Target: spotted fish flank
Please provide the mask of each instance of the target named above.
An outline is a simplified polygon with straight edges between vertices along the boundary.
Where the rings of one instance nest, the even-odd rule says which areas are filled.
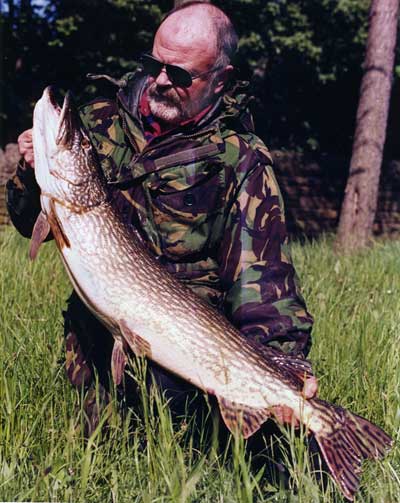
[[[42,211],[47,218],[53,233],[60,234],[57,241],[64,264],[77,292],[88,307],[106,326],[115,340],[111,364],[114,381],[118,383],[122,378],[126,361],[125,349],[127,345],[136,354],[145,355],[161,366],[216,397],[225,423],[232,433],[248,438],[261,427],[276,406],[288,406],[296,418],[315,436],[333,478],[346,498],[352,500],[358,488],[362,461],[366,458],[378,458],[384,455],[392,441],[382,429],[346,410],[316,398],[305,400],[303,392],[306,380],[311,374],[311,364],[303,359],[281,353],[271,347],[266,347],[244,336],[220,313],[178,281],[151,255],[131,228],[124,224],[111,202],[94,153],[68,95],[61,110],[55,104],[50,91],[46,90],[35,108],[34,121],[35,172],[42,191]],[[282,298],[281,310],[288,307]]]
[[[220,106],[209,112],[195,129],[178,129],[165,136],[165,140],[146,143],[142,117],[130,104],[139,101],[143,88],[143,76],[139,72],[126,75],[125,81],[130,84],[118,91],[117,100],[98,99],[81,108],[81,117],[98,152],[102,169],[110,185],[116,188],[112,194],[125,222],[134,224],[151,250],[162,258],[169,271],[181,279],[201,297],[221,310],[241,332],[287,352],[306,355],[310,348],[312,318],[305,308],[287,246],[283,201],[272,171],[272,159],[267,147],[254,133],[251,116],[247,108],[246,84],[240,81],[221,100]],[[98,146],[114,145],[113,151],[99,151]],[[119,190],[120,186],[129,192],[129,203]],[[282,313],[280,298],[287,300]],[[245,261],[248,256],[256,257],[253,262]],[[266,283],[277,287],[265,289]],[[235,204],[239,198],[244,205]],[[241,289],[246,284],[246,293]]]
[[[287,244],[283,202],[272,169],[272,159],[265,145],[255,134],[247,104],[244,83],[237,83],[196,125],[177,127],[162,138],[154,138],[148,143],[145,118],[134,104],[140,101],[144,87],[143,73],[135,71],[114,84],[127,83],[111,101],[101,97],[80,108],[80,116],[94,147],[109,188],[109,196],[125,223],[133,226],[151,251],[160,258],[168,270],[210,304],[220,309],[243,334],[256,339],[264,345],[271,345],[287,353],[307,355],[310,349],[312,318],[302,298]],[[30,236],[35,218],[40,211],[39,188],[34,179],[34,172],[20,164],[16,176],[7,183],[8,207],[13,223],[23,235]],[[236,204],[239,199],[244,202],[242,206]]]

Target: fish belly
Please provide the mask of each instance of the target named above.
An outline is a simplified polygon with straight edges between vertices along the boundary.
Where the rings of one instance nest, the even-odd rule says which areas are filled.
[[[236,340],[237,335],[222,316],[217,315],[211,307],[202,315],[203,305],[195,295],[183,286],[175,281],[166,273],[154,272],[154,263],[146,263],[147,256],[143,250],[144,257],[138,256],[139,251],[126,243],[136,237],[114,234],[119,225],[113,222],[115,217],[112,213],[99,216],[70,214],[63,208],[58,214],[71,246],[62,250],[63,258],[75,288],[88,306],[100,320],[108,320],[107,325],[117,330],[122,321],[130,331],[146,341],[150,347],[149,358],[203,390],[241,404],[256,408],[264,408],[282,404],[300,407],[301,399],[293,394],[292,390],[257,366],[253,355],[248,353]],[[103,235],[107,229],[111,230],[108,236]]]

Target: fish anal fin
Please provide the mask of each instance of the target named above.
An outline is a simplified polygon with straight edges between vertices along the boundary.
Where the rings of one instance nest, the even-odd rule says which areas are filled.
[[[39,249],[42,243],[43,243],[50,232],[50,225],[47,218],[45,214],[41,211],[38,216],[33,228],[29,251],[29,256],[32,261],[36,258]]]
[[[255,433],[269,417],[271,413],[268,408],[261,409],[250,407],[232,402],[219,396],[217,396],[219,406],[222,418],[228,429],[234,434],[240,431],[245,439],[246,439]]]
[[[111,368],[113,380],[116,385],[118,385],[121,383],[122,377],[127,361],[127,357],[124,350],[124,341],[119,337],[115,339],[112,353],[111,364]]]
[[[136,356],[142,356],[151,357],[151,347],[149,343],[144,339],[133,331],[127,324],[125,320],[119,320],[119,327],[123,336],[125,340]]]
[[[363,418],[337,406],[333,406],[316,398],[317,404],[326,408],[331,420],[331,431],[324,430],[313,433],[332,476],[343,494],[348,500],[352,501],[358,489],[362,461],[367,458],[376,459],[384,456],[391,446],[393,441],[382,429]]]

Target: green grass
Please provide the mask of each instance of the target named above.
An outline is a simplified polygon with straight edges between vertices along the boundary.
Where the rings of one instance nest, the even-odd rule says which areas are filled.
[[[66,381],[63,365],[62,308],[71,288],[52,243],[41,248],[37,261],[30,263],[27,257],[28,242],[9,229],[0,236],[0,334],[2,351],[1,396],[0,501],[131,502],[293,502],[336,502],[342,500],[332,484],[323,492],[311,476],[306,449],[300,439],[287,431],[294,459],[288,466],[297,485],[297,493],[271,487],[261,473],[254,470],[244,455],[243,441],[229,442],[224,452],[200,439],[194,440],[190,418],[173,425],[166,404],[156,395],[148,397],[144,391],[142,408],[134,422],[130,416],[121,418],[114,402],[101,416],[110,425],[106,432],[100,426],[87,442],[83,434],[84,417],[80,405],[82,396]],[[354,257],[337,257],[332,253],[330,239],[322,240],[316,243],[293,247],[293,256],[303,287],[303,292],[315,320],[311,357],[320,385],[320,396],[344,406],[382,426],[395,439],[395,447],[384,461],[365,463],[360,493],[356,496],[356,502],[393,503],[400,501],[400,451],[398,444],[400,433],[400,242],[377,243],[375,247]]]

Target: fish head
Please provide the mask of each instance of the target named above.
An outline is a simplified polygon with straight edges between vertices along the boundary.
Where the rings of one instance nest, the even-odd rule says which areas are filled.
[[[56,101],[54,92],[51,87],[47,87],[44,91],[42,96],[35,106],[33,124],[33,136],[35,167],[35,175],[44,197],[51,198],[82,209],[100,204],[106,197],[103,178],[101,177],[98,159],[88,134],[80,118],[79,113],[74,103],[70,91],[66,95],[61,108]]]

